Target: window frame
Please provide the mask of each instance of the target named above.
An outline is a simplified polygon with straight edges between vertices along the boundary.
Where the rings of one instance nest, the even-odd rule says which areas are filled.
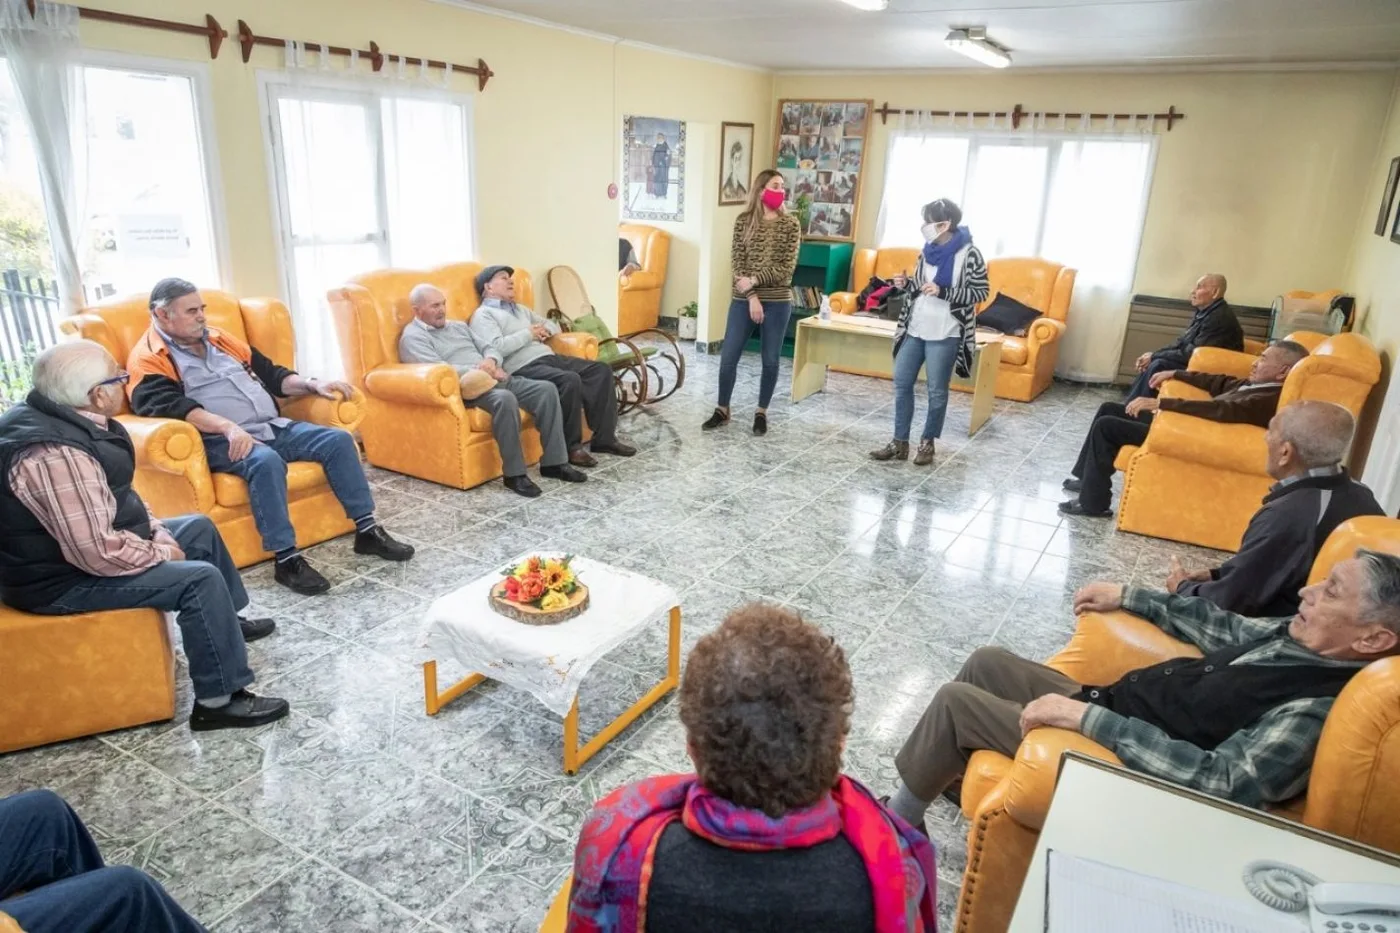
[[[257,73],[259,108],[263,128],[264,154],[277,254],[278,277],[283,299],[295,316],[298,296],[290,212],[283,161],[276,151],[282,139],[277,102],[282,97],[345,102],[359,97],[370,107],[372,124],[378,135],[375,143],[376,185],[376,208],[379,214],[381,261],[386,268],[390,263],[392,233],[388,228],[389,220],[386,157],[383,132],[382,98],[390,97],[432,100],[463,108],[463,153],[466,163],[468,228],[472,252],[479,252],[474,115],[475,95],[418,86],[390,84],[391,78],[368,78],[343,72],[318,74],[311,70],[295,72],[290,78],[288,71],[261,69]],[[353,240],[339,245],[373,241]]]
[[[214,261],[218,283],[210,283],[222,289],[230,289],[232,271],[230,242],[227,231],[227,218],[223,179],[215,122],[210,67],[208,63],[139,55],[113,51],[84,49],[77,59],[77,66],[166,74],[190,79],[199,147],[202,156],[205,188],[209,211],[210,239],[214,249]]]

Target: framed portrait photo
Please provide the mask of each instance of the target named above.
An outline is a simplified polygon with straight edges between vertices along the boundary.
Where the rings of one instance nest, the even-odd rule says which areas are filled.
[[[722,123],[720,170],[719,205],[745,204],[748,198],[753,176],[754,123]]]
[[[788,209],[797,215],[806,238],[848,241],[854,239],[858,220],[861,182],[864,176],[866,143],[873,106],[870,100],[779,100],[774,163],[787,183]]]

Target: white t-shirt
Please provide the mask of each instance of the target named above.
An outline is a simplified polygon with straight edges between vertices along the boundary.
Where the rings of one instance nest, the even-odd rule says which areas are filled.
[[[950,304],[942,297],[919,294],[912,307],[907,333],[914,338],[925,340],[941,340],[961,336],[961,326],[952,313]],[[933,283],[937,268],[926,263],[923,267],[923,281],[917,285]],[[955,260],[953,282],[955,285],[960,277],[962,255],[961,250]]]

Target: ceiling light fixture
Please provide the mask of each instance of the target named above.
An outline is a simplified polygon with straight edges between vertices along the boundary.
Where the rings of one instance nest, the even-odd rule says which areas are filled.
[[[985,27],[954,28],[945,38],[945,44],[948,48],[985,65],[995,68],[1006,68],[1011,62],[1011,57],[1008,51],[986,37]]]
[[[884,11],[888,6],[888,0],[842,0],[847,4],[861,10],[873,12]]]

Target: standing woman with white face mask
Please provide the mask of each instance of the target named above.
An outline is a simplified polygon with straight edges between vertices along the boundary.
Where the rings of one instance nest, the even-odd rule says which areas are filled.
[[[907,460],[914,407],[914,387],[920,370],[926,367],[928,410],[914,463],[927,466],[934,460],[935,442],[942,432],[953,371],[965,378],[970,376],[975,343],[975,306],[988,298],[989,288],[986,265],[967,228],[960,225],[962,211],[950,200],[940,199],[923,206],[923,234],[926,241],[912,277],[901,274],[894,278],[894,287],[905,294],[904,309],[898,321],[893,343],[895,407],[893,440],[869,454],[874,461]]]

